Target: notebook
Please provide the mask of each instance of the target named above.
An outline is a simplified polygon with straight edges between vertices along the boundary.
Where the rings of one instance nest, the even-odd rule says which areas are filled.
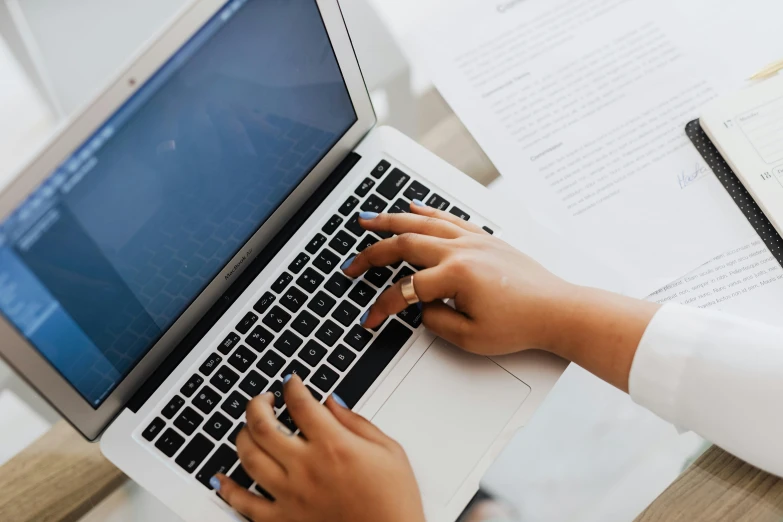
[[[765,82],[757,84],[731,95],[715,100],[705,108],[700,119],[700,125],[718,151],[780,236],[783,235],[783,76],[779,76]]]

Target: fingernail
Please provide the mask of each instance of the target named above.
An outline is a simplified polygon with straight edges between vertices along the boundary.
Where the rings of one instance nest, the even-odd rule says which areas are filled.
[[[416,306],[418,307],[419,311],[423,311],[423,303],[419,302]]]
[[[341,270],[347,270],[352,264],[356,256],[352,256],[345,261],[341,267]]]
[[[360,320],[360,324],[363,326],[366,322],[368,319],[370,312],[368,309],[362,316]]]
[[[290,373],[289,375],[285,376],[283,381],[284,383],[288,383],[291,380],[292,376]]]
[[[221,488],[221,483],[219,479],[215,476],[212,476],[209,481],[210,485],[215,491],[219,492]]]
[[[412,202],[414,206],[422,207],[426,206],[421,200],[415,199]]]
[[[378,213],[372,212],[361,212],[359,216],[361,219],[366,220],[372,220],[378,217],[379,215]]]
[[[337,404],[344,408],[348,409],[348,407],[346,403],[335,393],[334,394],[333,392],[332,397]]]

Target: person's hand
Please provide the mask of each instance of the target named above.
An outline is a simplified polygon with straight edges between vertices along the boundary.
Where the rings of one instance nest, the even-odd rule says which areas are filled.
[[[561,331],[561,318],[568,313],[569,299],[578,289],[552,274],[532,259],[478,227],[455,216],[414,202],[411,214],[362,214],[361,224],[367,231],[390,232],[397,235],[371,246],[358,255],[344,270],[347,276],[357,278],[372,267],[384,267],[402,261],[424,268],[414,276],[414,288],[423,303],[423,323],[428,329],[466,350],[485,355],[501,355],[532,348],[551,349]],[[363,324],[368,328],[377,327],[389,316],[399,313],[408,307],[398,282],[380,296],[369,312]],[[445,304],[443,299],[453,299],[456,310]]]
[[[275,418],[272,394],[268,393],[254,399],[247,406],[247,425],[237,437],[238,454],[243,467],[252,478],[274,497],[274,501],[253,494],[223,475],[217,476],[220,495],[239,512],[257,522],[425,522],[418,486],[406,456],[401,447],[368,421],[344,407],[332,395],[323,406],[316,401],[298,376],[294,375],[285,385],[285,397],[287,408],[305,438],[295,436]]]

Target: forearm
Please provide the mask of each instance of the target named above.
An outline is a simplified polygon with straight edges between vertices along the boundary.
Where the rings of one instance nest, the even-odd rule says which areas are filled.
[[[574,290],[564,302],[557,304],[558,308],[555,312],[562,320],[548,348],[554,353],[578,365],[625,392],[629,391],[629,376],[637,348],[650,322],[660,308],[660,305],[625,297],[599,290],[574,286]]]

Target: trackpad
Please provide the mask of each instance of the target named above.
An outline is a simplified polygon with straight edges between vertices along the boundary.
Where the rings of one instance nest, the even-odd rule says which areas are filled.
[[[487,358],[467,354],[443,340],[437,339],[373,419],[380,428],[403,445],[413,465],[426,505],[430,507],[447,505],[462,484],[530,393],[530,388]]]

